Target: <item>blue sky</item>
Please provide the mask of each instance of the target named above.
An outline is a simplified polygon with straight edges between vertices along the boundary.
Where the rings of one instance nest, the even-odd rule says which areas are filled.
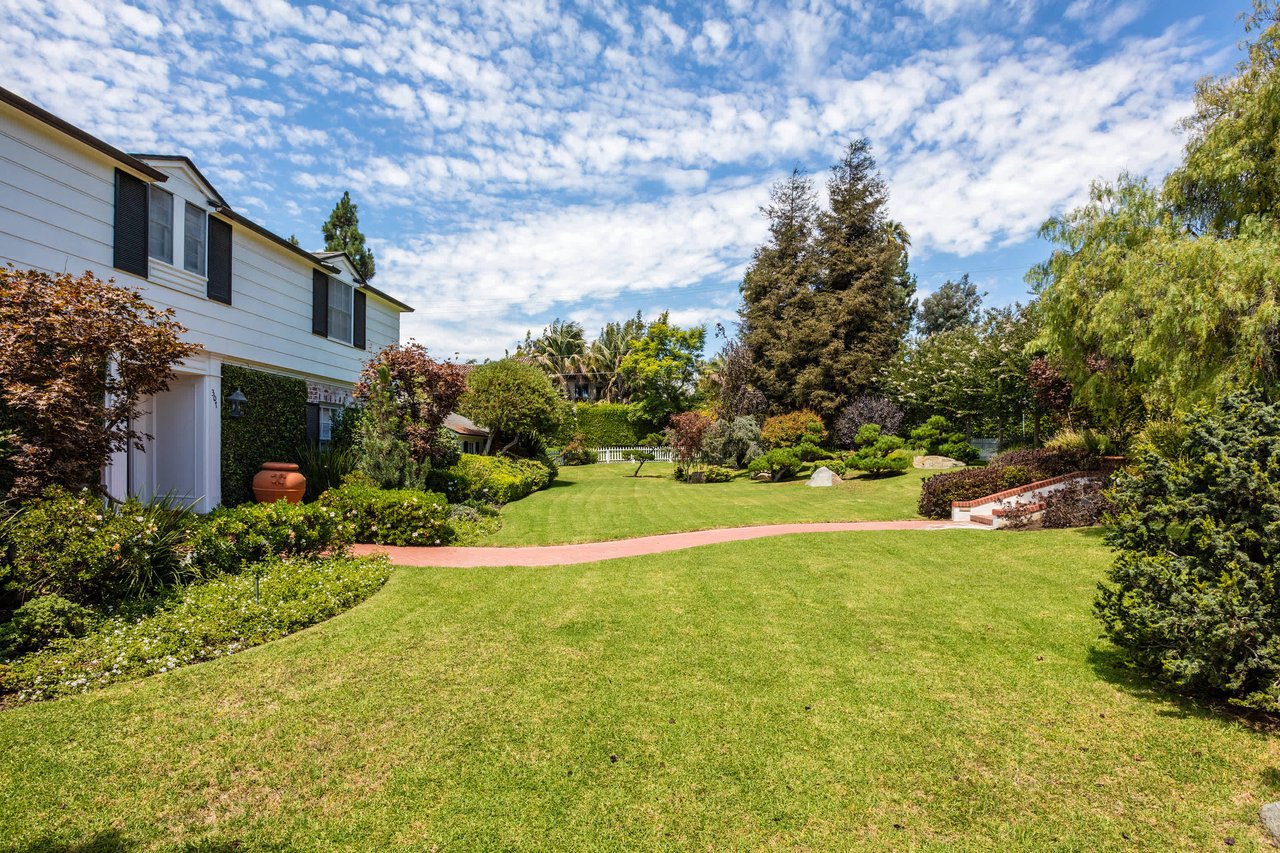
[[[1239,58],[1238,3],[1161,0],[909,0],[897,3],[815,0],[793,3],[515,3],[403,4],[357,0],[330,7],[261,0],[108,3],[97,0],[0,0],[6,31],[0,83],[126,150],[188,154],[236,209],[311,249],[320,245],[319,226],[343,190],[351,191],[380,267],[374,283],[418,307],[402,328],[441,357],[496,357],[555,316],[580,320],[592,334],[606,319],[669,308],[681,323],[732,321],[741,274],[765,231],[759,211],[771,183],[797,166],[821,177],[849,139],[868,136],[889,184],[891,212],[913,235],[912,265],[924,293],[967,270],[998,305],[1024,297],[1023,273],[1048,250],[1034,235],[1043,218],[1081,201],[1091,180],[1129,172],[1160,176],[1176,161],[1183,143],[1175,124],[1188,112],[1197,78],[1227,72]]]

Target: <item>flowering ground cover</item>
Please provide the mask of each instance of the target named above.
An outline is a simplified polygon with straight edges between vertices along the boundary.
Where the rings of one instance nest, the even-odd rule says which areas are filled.
[[[814,849],[1251,849],[1263,845],[1256,809],[1280,796],[1277,741],[1266,729],[1217,709],[1152,692],[1120,665],[1089,610],[1109,555],[1095,533],[1072,531],[978,535],[961,530],[799,535],[577,566],[530,569],[398,569],[372,598],[327,622],[246,652],[62,699],[0,712],[0,837],[15,849],[508,849],[803,848]]]

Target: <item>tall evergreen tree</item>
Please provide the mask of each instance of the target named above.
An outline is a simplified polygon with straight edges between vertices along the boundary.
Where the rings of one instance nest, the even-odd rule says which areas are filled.
[[[803,404],[789,405],[797,373],[804,368],[806,357],[796,335],[795,316],[812,313],[818,270],[813,251],[812,240],[818,208],[812,180],[797,170],[771,188],[770,203],[760,209],[769,219],[769,238],[755,253],[741,286],[743,302],[740,312],[742,342],[748,347],[753,363],[753,384],[763,394],[773,409],[803,408]]]
[[[351,201],[350,193],[346,190],[322,228],[326,251],[345,251],[352,259],[359,274],[367,281],[375,276],[375,260],[373,251],[366,246],[366,239],[359,227],[357,205]]]
[[[975,324],[979,321],[981,304],[983,295],[969,279],[966,272],[958,281],[948,280],[935,292],[923,300],[920,306],[920,332],[927,336]]]
[[[774,187],[770,205],[763,209],[770,220],[770,238],[757,252],[743,282],[743,338],[755,362],[755,382],[775,411],[811,408],[830,419],[846,401],[874,389],[879,375],[895,355],[911,322],[914,281],[907,268],[909,239],[901,225],[886,218],[887,188],[877,171],[867,139],[852,142],[828,179],[829,208],[819,210],[810,180],[797,172]]]

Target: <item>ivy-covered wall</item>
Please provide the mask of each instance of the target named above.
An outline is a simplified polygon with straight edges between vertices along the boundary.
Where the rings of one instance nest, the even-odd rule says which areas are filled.
[[[599,402],[601,403],[578,403],[570,405],[570,416],[565,420],[566,441],[575,433],[582,432],[587,447],[636,446],[647,435],[657,430],[654,424],[639,416],[635,406],[625,404]]]
[[[298,450],[305,445],[307,389],[305,380],[276,375],[232,365],[222,365],[222,442],[221,463],[222,503],[230,507],[253,500],[252,478],[265,461],[297,462]],[[225,399],[238,388],[248,399],[240,418],[232,418]]]

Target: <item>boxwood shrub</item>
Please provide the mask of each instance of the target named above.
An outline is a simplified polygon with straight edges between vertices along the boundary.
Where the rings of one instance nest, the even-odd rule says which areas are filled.
[[[733,471],[720,466],[712,465],[704,469],[704,482],[709,483],[720,483],[732,481],[734,475]]]
[[[41,651],[0,666],[0,695],[5,703],[29,701],[88,691],[115,682],[156,674],[200,661],[226,656],[296,631],[343,612],[379,590],[389,575],[390,564],[382,557],[342,557],[273,559],[235,575],[224,575],[190,586],[162,607],[139,619],[119,617],[106,620],[84,637],[55,639]],[[258,581],[259,598],[255,601],[255,575]]]
[[[270,504],[248,504],[215,510],[199,523],[190,541],[188,558],[208,574],[214,571],[235,572],[248,563],[260,561],[275,556],[309,556],[340,548],[349,540],[350,533],[335,510],[318,504],[291,504],[281,500]]]
[[[501,504],[510,503],[548,486],[553,480],[557,470],[552,465],[540,460],[464,454],[461,460],[449,469],[432,471],[428,477],[429,487],[439,490],[453,502],[475,500]]]
[[[344,528],[343,536],[356,542],[399,546],[414,545],[424,546],[445,544],[453,540],[453,530],[449,523],[449,504],[443,495],[409,489],[381,489],[365,480],[351,479],[341,487],[325,492],[315,506],[334,512]]]

